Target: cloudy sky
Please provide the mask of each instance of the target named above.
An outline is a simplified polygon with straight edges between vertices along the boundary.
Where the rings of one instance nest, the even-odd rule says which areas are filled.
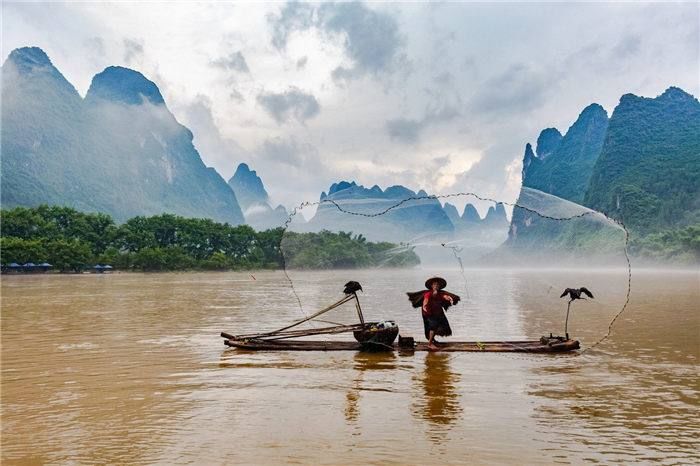
[[[565,132],[586,105],[597,101],[611,114],[622,93],[655,97],[672,84],[700,96],[700,6],[697,2],[652,4],[616,3],[246,3],[11,3],[2,3],[2,60],[16,47],[31,45],[41,47],[83,96],[95,74],[111,64],[135,68],[157,83],[175,117],[194,131],[194,142],[204,161],[228,180],[239,162],[247,162],[263,179],[274,201],[289,206],[305,200],[314,200],[334,182],[345,178],[368,186],[401,184],[433,193],[470,191],[512,202],[519,190],[521,163],[525,142],[534,142],[541,129],[554,126]]]

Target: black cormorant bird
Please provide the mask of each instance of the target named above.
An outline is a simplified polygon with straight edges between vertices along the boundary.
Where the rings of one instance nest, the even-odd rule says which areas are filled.
[[[593,294],[585,287],[581,287],[577,289],[570,288],[566,288],[559,298],[562,298],[569,295],[570,299],[567,306],[567,311],[565,325],[565,334],[567,339],[569,339],[568,328],[568,320],[570,308],[571,303],[575,300],[580,299],[587,299],[581,296],[582,294],[586,295],[591,298],[594,298]]]
[[[358,291],[363,291],[361,286],[359,282],[355,281],[350,281],[345,284],[345,287],[343,292],[347,295],[355,293]]]
[[[568,294],[571,301],[578,299],[587,299],[580,297],[582,293],[586,295],[591,298],[594,298],[593,294],[585,287],[582,287],[577,289],[567,288],[563,292],[560,297],[561,298]]]

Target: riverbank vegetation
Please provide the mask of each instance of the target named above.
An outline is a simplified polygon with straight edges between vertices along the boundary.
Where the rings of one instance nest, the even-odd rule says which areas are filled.
[[[420,260],[411,248],[384,242],[377,243],[369,242],[361,235],[342,232],[299,233],[285,232],[280,228],[258,232],[246,225],[233,226],[206,219],[185,218],[169,214],[146,217],[135,217],[120,225],[116,224],[110,216],[100,213],[83,213],[71,208],[44,205],[34,208],[3,209],[0,213],[1,228],[0,249],[2,263],[48,262],[58,271],[81,271],[95,264],[109,264],[120,270],[153,271],[198,270],[277,269],[285,265],[292,268],[309,269],[353,268],[382,266],[391,267],[404,267],[417,265]]]
[[[633,237],[630,246],[631,253],[635,256],[659,262],[681,264],[700,264],[700,224],[688,226],[684,228],[664,230],[660,232],[651,234],[638,238]]]

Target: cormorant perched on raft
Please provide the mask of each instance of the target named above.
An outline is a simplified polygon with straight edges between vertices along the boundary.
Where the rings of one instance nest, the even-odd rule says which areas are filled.
[[[570,301],[578,299],[587,299],[580,297],[582,293],[586,295],[591,298],[594,298],[593,294],[585,287],[583,287],[576,289],[566,288],[559,298],[562,298],[568,294],[570,297]]]
[[[577,289],[566,288],[559,298],[562,298],[569,295],[570,299],[567,305],[567,309],[565,325],[565,334],[567,339],[569,339],[568,328],[568,321],[571,303],[575,300],[582,299],[587,299],[580,296],[584,294],[591,298],[594,298],[593,294],[585,287],[581,287]]]
[[[347,295],[355,293],[358,291],[363,291],[363,290],[359,282],[355,281],[350,281],[345,284],[345,287],[343,292]]]

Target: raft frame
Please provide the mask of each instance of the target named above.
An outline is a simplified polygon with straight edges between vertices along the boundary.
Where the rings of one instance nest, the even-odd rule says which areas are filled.
[[[409,344],[373,345],[364,345],[358,342],[348,341],[278,340],[246,339],[237,339],[232,335],[222,332],[225,345],[237,349],[251,351],[375,351],[379,350],[407,352],[424,351],[430,351],[427,342],[421,342]],[[539,340],[517,341],[451,342],[439,343],[439,352],[499,352],[536,353],[561,353],[574,351],[581,348],[578,340],[544,337]]]

